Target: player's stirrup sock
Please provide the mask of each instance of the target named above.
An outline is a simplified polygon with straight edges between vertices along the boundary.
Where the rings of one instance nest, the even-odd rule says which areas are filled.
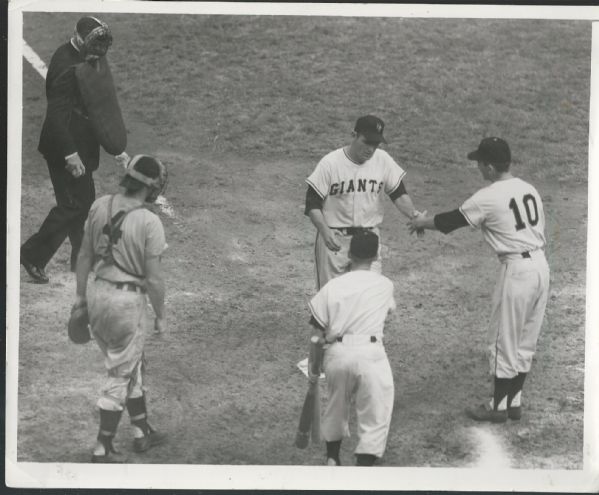
[[[518,373],[518,375],[511,379],[511,383],[510,390],[508,396],[508,407],[517,407],[521,406],[521,394],[524,382],[528,373]]]
[[[505,411],[507,408],[508,396],[509,390],[510,392],[511,379],[494,377],[494,385],[493,408],[496,411]]]
[[[373,466],[376,460],[376,456],[369,454],[356,454],[356,465],[359,466]]]
[[[112,440],[114,437],[121,417],[122,411],[116,411],[100,409],[100,426],[97,439],[103,446],[105,450],[105,454],[107,454],[114,451]]]
[[[143,396],[127,399],[126,405],[130,418],[132,424],[135,428],[134,436],[137,438],[147,435],[151,432],[151,428],[147,421],[147,413],[145,400],[145,396]]]
[[[334,459],[337,464],[337,465],[341,465],[339,457],[340,448],[341,444],[341,440],[337,441],[333,441],[329,442],[329,441],[326,442],[327,458],[329,458]]]

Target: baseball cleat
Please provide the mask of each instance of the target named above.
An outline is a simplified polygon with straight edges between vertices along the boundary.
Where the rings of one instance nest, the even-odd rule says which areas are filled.
[[[45,284],[49,283],[49,279],[45,273],[44,269],[33,264],[28,261],[22,256],[20,261],[23,266],[32,279],[34,283],[39,284]]]
[[[127,462],[127,459],[124,454],[114,450],[103,455],[98,455],[92,454],[91,461],[93,463],[118,464]]]
[[[466,415],[470,418],[476,421],[488,421],[494,423],[501,423],[506,422],[508,415],[507,410],[497,411],[499,410],[494,410],[487,404],[483,404],[474,408],[466,408]]]
[[[517,406],[515,407],[508,407],[507,411],[507,415],[509,419],[514,420],[520,420],[521,418],[521,406]]]
[[[328,457],[325,464],[327,466],[338,466],[341,464],[334,459],[335,458]]]
[[[167,439],[167,435],[165,433],[161,433],[154,430],[151,430],[149,433],[140,438],[135,438],[133,444],[133,450],[138,453],[144,452],[152,447],[161,445],[165,443]]]

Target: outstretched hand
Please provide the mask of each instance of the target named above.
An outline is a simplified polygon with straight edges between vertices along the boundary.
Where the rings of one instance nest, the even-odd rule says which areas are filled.
[[[425,226],[427,218],[427,211],[421,212],[416,211],[414,215],[407,224],[409,226],[410,234],[416,233],[419,238],[424,235]]]

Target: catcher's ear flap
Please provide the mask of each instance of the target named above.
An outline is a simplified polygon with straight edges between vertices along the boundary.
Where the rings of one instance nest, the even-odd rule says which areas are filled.
[[[82,306],[77,306],[72,308],[70,317],[67,325],[68,331],[68,335],[71,341],[76,344],[85,344],[91,340],[91,335],[89,327],[89,317],[87,308],[87,304]]]

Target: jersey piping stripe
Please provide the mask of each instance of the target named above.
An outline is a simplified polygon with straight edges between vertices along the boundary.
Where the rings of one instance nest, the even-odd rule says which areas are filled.
[[[399,186],[401,182],[405,176],[406,175],[406,171],[403,171],[403,172],[399,178],[396,185],[395,186],[388,194],[393,194],[393,193]]]
[[[326,329],[326,324],[320,319],[316,313],[316,312],[312,305],[311,300],[308,304],[310,310],[312,314],[312,315],[315,319],[322,327]]]
[[[305,182],[314,189],[314,190],[320,197],[320,198],[324,200],[326,197],[326,195],[321,192],[316,186],[315,184],[308,179],[306,179]]]
[[[476,228],[476,227],[473,223],[469,218],[467,214],[463,211],[462,207],[461,206],[457,209],[459,209],[460,213],[463,213],[462,214],[467,221],[471,227]]]

